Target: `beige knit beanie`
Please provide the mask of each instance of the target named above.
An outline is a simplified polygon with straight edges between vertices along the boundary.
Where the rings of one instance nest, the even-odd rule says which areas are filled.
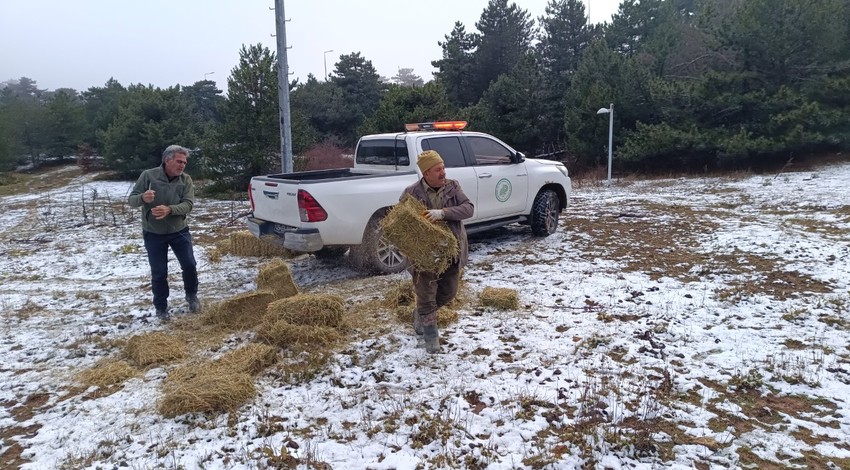
[[[417,164],[423,174],[430,169],[435,165],[443,163],[443,159],[441,157],[436,151],[430,150],[426,150],[419,154],[417,160]]]

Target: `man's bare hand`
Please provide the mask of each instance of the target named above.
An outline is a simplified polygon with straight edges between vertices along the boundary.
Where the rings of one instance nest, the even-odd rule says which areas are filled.
[[[150,189],[146,191],[141,195],[142,200],[146,203],[151,203],[155,198],[155,191]]]
[[[171,210],[170,206],[164,205],[160,205],[153,208],[151,212],[157,220],[163,219],[171,214]]]

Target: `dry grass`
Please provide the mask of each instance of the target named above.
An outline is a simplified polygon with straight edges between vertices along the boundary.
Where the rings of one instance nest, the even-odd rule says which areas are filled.
[[[121,384],[126,380],[136,375],[136,371],[128,362],[121,360],[105,360],[79,374],[79,381],[89,386],[106,387]]]
[[[729,216],[725,210],[697,210],[686,206],[651,203],[638,203],[628,206],[617,206],[617,212],[596,211],[592,214],[579,214],[567,220],[570,228],[583,236],[571,240],[590,255],[621,261],[624,271],[643,272],[654,280],[664,277],[672,277],[684,282],[697,282],[711,276],[734,276],[738,279],[729,281],[730,287],[719,292],[720,297],[730,300],[737,300],[750,295],[761,294],[783,299],[795,294],[805,295],[830,291],[830,286],[803,273],[784,269],[779,260],[756,254],[735,250],[729,253],[706,253],[701,251],[702,238],[710,236],[719,226],[717,221]]]

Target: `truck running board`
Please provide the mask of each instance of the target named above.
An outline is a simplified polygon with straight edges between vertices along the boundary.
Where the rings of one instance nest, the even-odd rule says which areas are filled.
[[[516,216],[516,217],[500,219],[491,221],[467,225],[465,227],[468,234],[474,234],[501,227],[513,223],[519,223],[527,220],[527,216]]]

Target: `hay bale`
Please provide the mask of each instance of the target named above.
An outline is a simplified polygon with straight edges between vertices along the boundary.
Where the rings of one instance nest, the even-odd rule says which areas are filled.
[[[202,318],[203,323],[239,329],[249,329],[259,324],[268,306],[276,297],[271,291],[262,290],[239,294],[216,305],[209,309]]]
[[[256,395],[256,389],[252,377],[246,373],[221,373],[214,369],[209,369],[186,381],[171,381],[158,403],[158,410],[164,417],[171,418],[187,413],[196,412],[208,413],[234,411]]]
[[[258,337],[270,344],[282,347],[301,347],[303,348],[313,346],[326,347],[338,343],[342,337],[338,330],[327,326],[309,325],[295,325],[282,320],[269,324],[265,324],[257,333]]]
[[[291,271],[287,263],[280,259],[276,258],[261,266],[258,274],[257,281],[258,290],[263,290],[272,292],[278,298],[283,298],[292,296],[298,294],[298,289],[293,280]]]
[[[225,354],[220,358],[212,363],[212,367],[222,371],[228,371],[255,375],[273,364],[277,361],[277,348],[264,344],[252,343],[240,348],[229,352]]]
[[[415,268],[422,271],[441,273],[445,271],[458,254],[459,247],[456,239],[444,221],[430,222],[421,215],[426,209],[422,203],[407,195],[397,204],[388,213],[380,222],[386,239],[400,250],[410,261]]]
[[[238,256],[263,257],[280,257],[291,258],[293,253],[278,244],[255,237],[254,235],[247,231],[242,231],[231,234],[227,241],[218,247],[225,253],[229,253]]]
[[[383,306],[393,308],[401,306],[415,305],[415,294],[413,288],[412,281],[408,281],[400,282],[393,286],[384,296]]]
[[[163,363],[182,358],[186,356],[186,348],[185,341],[179,337],[162,332],[153,332],[134,336],[129,339],[124,349],[125,356],[133,363],[138,366],[143,367],[150,365]]]
[[[218,246],[214,246],[214,247],[207,250],[207,256],[208,260],[212,263],[219,263],[225,253]]]
[[[458,321],[459,315],[457,311],[445,306],[438,309],[437,316],[437,320],[438,326],[443,327]]]
[[[480,298],[482,305],[492,307],[503,310],[515,310],[519,308],[519,303],[518,294],[516,289],[487,287],[480,293]]]
[[[263,322],[270,324],[281,321],[296,325],[310,325],[336,327],[340,326],[344,308],[344,301],[340,296],[325,294],[299,294],[294,296],[277,300],[269,304]]]
[[[136,372],[126,361],[120,360],[107,360],[99,363],[89,369],[82,372],[78,379],[83,383],[90,386],[105,387],[122,383],[127,379],[134,376]]]
[[[450,324],[455,323],[459,320],[459,315],[457,311],[452,309],[447,306],[445,306],[438,309],[437,314],[437,323],[439,327],[444,327]],[[393,313],[397,320],[403,323],[411,324],[413,319],[413,313],[415,309],[413,306],[400,306],[393,310]]]

